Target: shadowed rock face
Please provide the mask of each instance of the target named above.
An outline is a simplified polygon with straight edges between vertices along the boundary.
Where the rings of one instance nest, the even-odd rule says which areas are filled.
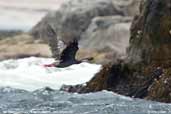
[[[171,56],[170,46],[171,40],[171,35],[169,32],[171,28],[171,1],[169,0],[148,0],[144,3],[144,7],[140,10],[142,10],[140,15],[135,17],[131,28],[130,48],[128,52],[130,60],[133,62],[142,62],[145,64],[151,64],[153,63],[166,66],[167,62],[171,61],[169,60]]]
[[[128,56],[123,62],[111,65],[105,66],[93,79],[88,82],[86,86],[82,87],[81,92],[97,91],[105,89],[109,90],[125,95],[141,98],[145,98],[158,101],[165,102],[171,102],[171,96],[170,98],[171,92],[170,88],[171,84],[170,82],[171,78],[170,76],[171,62],[170,64],[171,53],[170,49],[171,43],[171,32],[170,34],[171,26],[171,0],[142,0],[140,8],[140,14],[135,17],[132,23],[131,30],[130,46],[127,52]],[[80,88],[79,91],[80,93]]]

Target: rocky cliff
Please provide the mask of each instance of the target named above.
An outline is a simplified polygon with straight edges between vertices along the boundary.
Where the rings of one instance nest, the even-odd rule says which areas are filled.
[[[169,61],[168,61],[170,57],[170,50],[169,52],[170,44],[170,36],[171,18],[171,12],[170,7],[171,1],[169,0],[162,1],[160,0],[154,0],[156,1],[150,0],[146,0],[148,1],[144,3],[143,2],[144,6],[141,10],[142,10],[140,15],[135,17],[131,28],[131,32],[130,47],[129,54],[130,60],[135,62],[135,60],[137,60],[136,62],[142,62],[145,64],[157,64],[161,66],[163,64],[165,67]]]
[[[80,58],[84,58],[88,55],[98,59],[96,60],[100,63],[106,63],[106,61],[112,61],[114,57],[118,56],[125,55],[125,49],[128,45],[129,33],[129,28],[131,20],[133,15],[137,14],[137,7],[139,3],[139,0],[72,0],[64,4],[63,4],[61,8],[55,12],[51,12],[45,17],[33,28],[31,32],[35,37],[39,37],[43,38],[48,41],[52,51],[54,57],[58,59],[60,58],[60,55],[63,49],[69,45],[69,43],[76,39],[79,41],[80,49],[77,55],[79,59]],[[61,49],[57,48],[62,40],[64,45]],[[118,44],[121,47],[118,50]]]
[[[171,96],[170,98],[171,93],[170,86],[171,86],[170,81],[171,80],[170,73],[170,57],[171,53],[170,49],[171,37],[171,0],[142,0],[140,7],[140,14],[135,17],[132,23],[131,28],[130,45],[127,51],[127,56],[124,60],[120,60],[116,63],[111,65],[104,66],[102,70],[91,80],[87,84],[86,86],[81,86],[72,87],[72,91],[81,92],[99,91],[105,89],[113,91],[121,94],[126,95],[133,97],[144,98],[151,100],[159,101],[164,102],[171,102]],[[70,90],[70,88],[65,87],[64,90],[66,89]]]

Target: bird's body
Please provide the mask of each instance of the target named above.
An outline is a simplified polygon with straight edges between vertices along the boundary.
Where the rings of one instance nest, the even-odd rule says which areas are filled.
[[[78,40],[76,40],[78,38],[73,38],[74,40],[69,43],[67,43],[67,47],[63,50],[61,54],[59,54],[59,50],[60,50],[58,46],[58,43],[57,34],[51,25],[48,25],[46,29],[46,34],[49,40],[48,39],[49,45],[51,48],[52,53],[54,58],[58,61],[59,59],[59,62],[51,63],[53,64],[43,65],[46,67],[59,67],[61,68],[69,66],[74,64],[78,64],[85,60],[88,61],[91,59],[89,58],[85,59],[78,61],[80,60],[76,60],[76,54],[79,49],[78,46]]]
[[[63,51],[61,55],[59,64],[55,66],[58,67],[65,67],[69,66],[73,64],[78,64],[82,62],[75,59],[75,57],[77,52],[79,48],[78,47],[78,42],[75,40],[69,44]]]

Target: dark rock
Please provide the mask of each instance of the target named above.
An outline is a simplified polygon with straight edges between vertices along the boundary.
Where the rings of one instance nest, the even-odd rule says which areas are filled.
[[[159,78],[163,73],[163,69],[160,67],[156,68],[153,72],[154,78],[159,79]]]
[[[54,90],[49,87],[45,87],[44,90],[46,91],[50,91],[48,92],[56,91]]]
[[[148,89],[147,94],[147,98],[153,100],[164,102],[171,102],[170,95],[171,92],[169,88],[170,84],[167,81],[171,79],[168,77],[169,73],[164,71],[168,71],[169,68],[170,70],[171,60],[170,62],[171,54],[170,48],[171,40],[171,35],[169,32],[171,29],[171,1],[169,0],[145,0],[147,1],[143,2],[142,1],[141,14],[135,18],[132,24],[131,31],[130,47],[128,51],[129,57],[129,62],[135,64],[139,64],[140,67],[135,69],[140,69],[142,75],[147,76],[152,79],[149,83],[146,89]],[[152,73],[154,75],[149,75]]]
[[[156,1],[151,0],[147,0],[144,4],[144,7],[140,10],[142,10],[140,15],[135,18],[132,24],[131,31],[130,48],[128,52],[130,60],[135,63],[136,62],[142,62],[145,64],[158,64],[158,66],[162,66],[160,65],[165,64],[164,66],[168,64],[170,64],[169,59],[171,54],[169,50],[170,49],[170,45],[171,39],[170,41],[171,36],[169,32],[171,28],[171,21],[170,4],[171,4],[170,0],[164,0],[166,1],[158,0],[154,0]]]
[[[80,85],[73,86],[63,85],[60,90],[63,91],[65,91],[73,93],[79,93],[84,86],[80,84]]]
[[[86,86],[78,90],[89,92],[93,92],[103,90],[103,89],[108,90],[133,97],[144,98],[157,101],[166,102],[171,102],[171,76],[170,78],[171,72],[171,60],[170,62],[171,54],[170,48],[171,40],[171,36],[170,32],[171,28],[171,0],[142,0],[140,8],[140,14],[135,17],[132,23],[131,30],[130,46],[127,52],[128,55],[124,62],[118,62],[111,65],[107,65],[103,67],[103,68],[100,72],[96,74],[94,78],[88,82]]]
[[[170,73],[171,69],[171,68],[166,68],[163,73],[159,78],[159,79],[154,81],[152,85],[148,88],[148,97],[147,95],[146,99],[151,100],[157,101],[170,103],[171,101],[171,77],[170,79],[171,71]]]

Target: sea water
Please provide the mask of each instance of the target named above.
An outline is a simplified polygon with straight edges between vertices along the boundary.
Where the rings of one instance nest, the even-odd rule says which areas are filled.
[[[50,63],[55,61],[51,58],[43,58],[29,57],[31,58],[17,59],[16,60],[12,59],[3,61],[0,62],[0,114],[171,114],[171,104],[160,103],[158,102],[149,101],[127,97],[113,93],[108,91],[104,91],[93,93],[81,94],[73,93],[69,93],[58,90],[64,84],[74,85],[79,84],[83,84],[88,81],[101,69],[101,65],[87,63],[83,63],[65,68],[47,68],[42,65]]]

